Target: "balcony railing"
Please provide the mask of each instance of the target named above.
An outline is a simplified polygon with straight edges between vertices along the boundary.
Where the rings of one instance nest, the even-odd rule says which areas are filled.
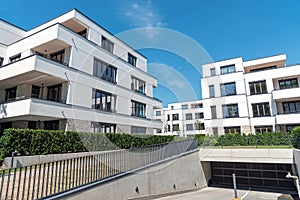
[[[32,99],[38,99],[50,101],[61,103],[64,103],[65,105],[66,101],[67,100],[58,100],[50,99],[47,97],[41,97],[31,96],[27,96],[23,95],[25,96],[20,96],[13,98],[5,100],[0,101],[1,104],[5,103],[9,103],[23,100]]]

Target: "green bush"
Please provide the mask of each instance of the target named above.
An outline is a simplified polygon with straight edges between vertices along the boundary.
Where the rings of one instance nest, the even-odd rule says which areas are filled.
[[[63,153],[72,152],[72,153],[90,151],[97,151],[119,149],[126,149],[136,147],[165,143],[173,141],[174,136],[137,135],[106,133],[107,134],[99,133],[81,133],[69,131],[65,133],[64,131],[41,130],[19,129],[6,129],[0,139],[0,164],[4,158],[10,156],[13,151],[17,150],[21,156],[32,155],[39,155]]]

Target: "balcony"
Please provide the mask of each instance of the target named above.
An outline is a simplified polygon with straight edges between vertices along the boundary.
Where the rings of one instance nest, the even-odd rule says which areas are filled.
[[[275,90],[271,93],[273,93],[273,99],[275,100],[282,99],[286,99],[299,97],[300,91],[300,87],[294,87],[296,88],[291,88],[285,89]]]
[[[293,113],[289,114],[282,114],[276,115],[276,123],[279,124],[291,124],[300,123],[300,113]]]

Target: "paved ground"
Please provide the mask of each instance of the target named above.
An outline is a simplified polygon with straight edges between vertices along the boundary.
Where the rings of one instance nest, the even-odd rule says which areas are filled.
[[[231,189],[227,189],[211,187],[196,191],[187,193],[164,197],[157,198],[156,200],[232,200],[233,194],[233,190]],[[254,191],[238,190],[238,196],[243,198],[241,199],[244,200],[277,200],[282,199],[282,193],[276,193],[260,192]],[[283,198],[286,199],[288,198]]]

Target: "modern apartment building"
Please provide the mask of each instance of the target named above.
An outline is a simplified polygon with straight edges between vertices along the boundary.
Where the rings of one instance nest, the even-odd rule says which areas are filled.
[[[168,108],[158,109],[155,110],[155,118],[163,122],[163,126],[160,134],[171,135],[176,135],[185,137],[190,135],[199,134],[205,134],[204,117],[203,101],[198,100],[196,101],[183,102],[168,104]]]
[[[157,80],[147,72],[147,59],[129,46],[80,12],[75,9],[28,31],[19,28],[1,19],[0,22],[0,132],[9,127],[20,128],[71,130],[93,132],[140,133],[156,133],[156,129],[161,129],[161,122],[154,119],[153,108],[162,108],[162,103],[153,97],[153,88],[157,86]]]
[[[230,132],[250,133],[280,131],[284,132],[289,131],[294,127],[300,125],[300,65],[286,66],[286,54],[246,61],[243,61],[242,57],[211,63],[203,65],[203,79],[201,80],[204,111],[205,126],[207,134],[222,134]]]

